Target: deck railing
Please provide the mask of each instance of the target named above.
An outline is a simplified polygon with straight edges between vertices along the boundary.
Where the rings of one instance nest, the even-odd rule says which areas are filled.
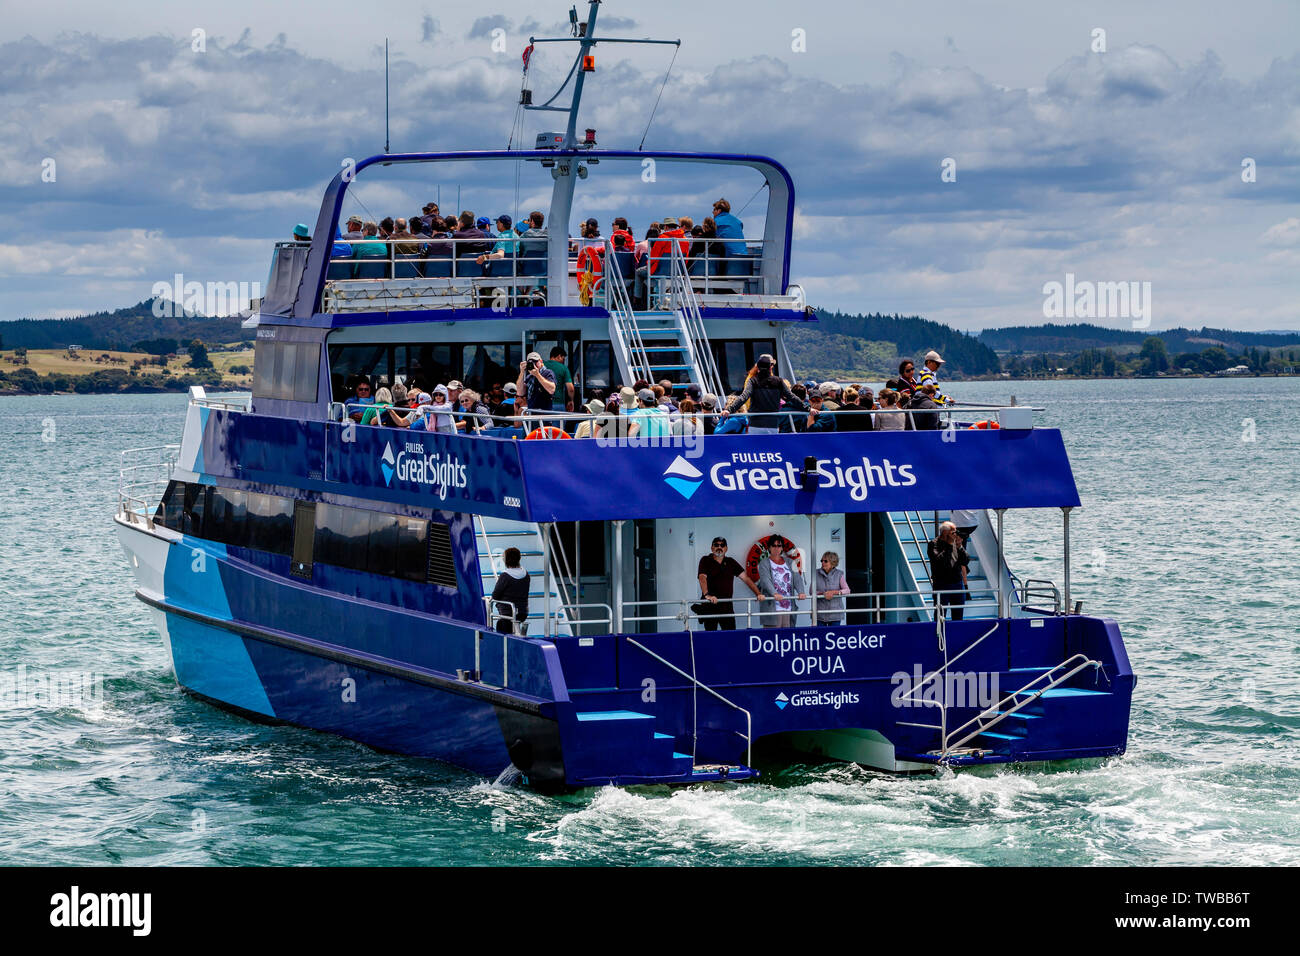
[[[156,511],[175,469],[180,449],[179,443],[129,449],[121,452],[118,488],[118,513],[123,519],[152,529]]]
[[[487,431],[488,437],[511,438],[503,430],[523,431],[530,434],[539,429],[544,430],[532,437],[548,439],[573,438],[581,422],[593,422],[593,434],[583,436],[615,441],[618,436],[594,434],[596,427],[607,428],[615,417],[632,419],[623,428],[638,422],[636,416],[628,416],[620,409],[618,416],[608,412],[601,413],[528,410],[521,412],[475,413],[462,410],[431,410],[431,406],[413,407],[409,405],[391,407],[394,417],[407,421],[405,425],[376,427],[414,427],[427,415],[447,416],[456,423],[455,433],[470,437]],[[957,403],[930,410],[895,411],[887,409],[822,411],[839,419],[850,416],[871,415],[874,424],[882,416],[901,415],[911,416],[938,415],[939,428],[925,430],[964,429],[974,425],[974,418],[1014,408],[1018,415],[1031,407],[965,403]],[[329,405],[328,418],[332,421],[342,421],[353,416],[364,417],[366,411],[378,407],[372,403],[334,402]],[[671,427],[679,420],[694,418],[700,422],[731,417],[744,418],[747,413],[741,410],[727,415],[720,411],[698,411],[686,416],[671,412],[666,420]],[[808,434],[800,426],[807,422],[808,413],[792,410],[770,413],[787,419],[793,432]],[[707,434],[701,424],[692,434],[703,437]],[[671,437],[683,437],[686,431],[672,431]]]
[[[335,240],[355,247],[351,256],[331,256],[327,268],[324,310],[335,312],[377,308],[500,307],[544,304],[546,288],[550,282],[548,259],[549,237],[495,233],[485,238],[466,238],[418,236]],[[702,240],[695,238],[695,255],[684,253],[690,287],[708,300],[764,295],[764,240]],[[654,307],[669,296],[672,279],[667,240],[654,240],[638,260],[633,249],[633,269],[620,276],[626,292],[640,291],[640,307]],[[604,252],[609,240],[569,237],[568,268],[562,278],[575,298],[580,290],[579,255],[588,247]],[[606,254],[594,262],[591,295],[603,305],[602,289],[606,279]],[[358,255],[355,246],[383,247],[380,254]],[[502,255],[493,255],[495,247],[503,241],[512,247]],[[651,254],[655,242],[664,243],[657,256]],[[745,250],[728,252],[728,245]]]

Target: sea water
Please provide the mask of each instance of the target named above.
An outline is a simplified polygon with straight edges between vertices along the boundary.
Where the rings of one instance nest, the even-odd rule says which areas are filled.
[[[112,529],[120,449],[179,441],[186,399],[183,395],[2,398],[0,409],[0,678],[37,692],[0,699],[0,863],[323,864],[675,863],[1083,864],[1300,863],[1300,477],[1300,379],[1250,379],[954,383],[945,389],[964,399],[1041,404],[1038,423],[1062,428],[1084,504],[1071,518],[1073,590],[1085,611],[1118,619],[1137,677],[1127,755],[1102,761],[897,777],[834,762],[763,766],[762,781],[678,789],[592,790],[554,798],[428,761],[398,757],[320,732],[250,723],[180,691]],[[1008,512],[1005,537],[1013,569],[1022,577],[1062,579],[1061,513]]]

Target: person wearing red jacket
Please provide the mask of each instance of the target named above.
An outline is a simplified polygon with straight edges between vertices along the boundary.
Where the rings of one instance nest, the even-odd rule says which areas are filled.
[[[676,239],[683,258],[689,254],[690,244],[690,239],[685,237],[684,233],[675,217],[669,216],[662,220],[660,237],[651,244],[649,270],[652,275],[657,273],[661,258],[666,259],[671,255],[670,242]]]

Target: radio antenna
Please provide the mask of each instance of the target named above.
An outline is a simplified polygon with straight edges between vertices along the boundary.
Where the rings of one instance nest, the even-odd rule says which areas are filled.
[[[389,40],[386,36],[385,41],[385,147],[384,151],[386,155],[390,152],[389,115]]]

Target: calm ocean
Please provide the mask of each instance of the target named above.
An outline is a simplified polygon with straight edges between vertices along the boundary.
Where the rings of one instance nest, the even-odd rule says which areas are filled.
[[[112,530],[119,449],[180,440],[185,396],[0,398],[0,680],[90,672],[103,675],[103,704],[51,708],[0,700],[0,864],[523,864],[544,863],[1219,864],[1300,863],[1300,477],[1300,379],[967,383],[949,390],[972,401],[1008,398],[1047,407],[1037,421],[1063,429],[1085,507],[1072,518],[1075,599],[1120,622],[1137,677],[1128,754],[1121,758],[1062,767],[947,773],[903,779],[839,764],[765,768],[762,782],[680,790],[594,791],[558,798],[506,787],[436,763],[392,756],[322,733],[252,724],[180,692]],[[1020,577],[1061,577],[1060,513],[1008,513],[1007,554]]]

